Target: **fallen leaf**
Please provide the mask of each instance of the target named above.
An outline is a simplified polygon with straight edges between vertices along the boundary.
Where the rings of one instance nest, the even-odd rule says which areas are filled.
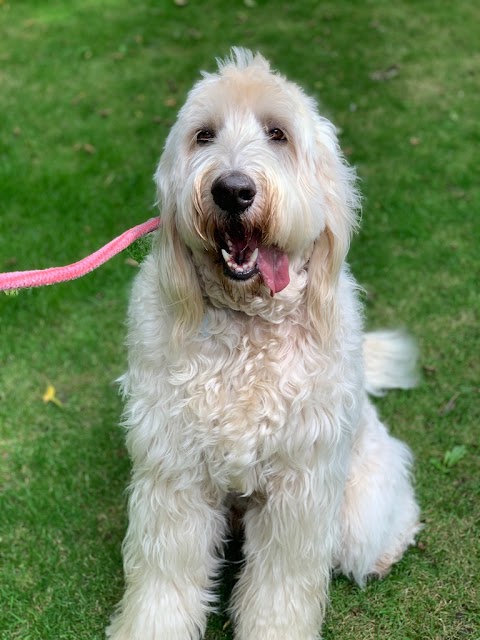
[[[43,402],[46,403],[51,403],[55,404],[59,408],[63,407],[63,403],[56,397],[56,391],[54,386],[52,385],[48,385],[46,390],[44,394],[43,395]]]
[[[82,151],[90,155],[92,155],[96,153],[96,149],[95,148],[92,144],[88,143],[77,143],[73,147],[75,151]]]
[[[451,187],[450,186],[449,191],[453,198],[458,199],[463,199],[467,196],[465,190],[459,188]]]
[[[460,392],[457,392],[449,399],[447,403],[446,403],[441,407],[439,411],[439,415],[444,415],[448,413],[454,409],[455,407],[456,401],[460,395]]]
[[[370,78],[375,81],[382,82],[388,81],[396,77],[399,73],[399,66],[395,64],[383,70],[376,70],[370,74]]]
[[[84,92],[82,92],[72,99],[71,103],[74,105],[76,105],[83,101],[86,97],[86,93]]]
[[[203,34],[200,30],[193,28],[192,28],[188,30],[187,35],[193,40],[199,40],[203,38]]]
[[[377,21],[372,21],[369,25],[370,28],[376,30],[380,31],[378,32],[383,32],[385,31],[385,27],[383,27],[381,23]]]
[[[437,372],[437,368],[435,366],[431,365],[424,365],[422,368],[425,374],[429,375],[433,375]]]

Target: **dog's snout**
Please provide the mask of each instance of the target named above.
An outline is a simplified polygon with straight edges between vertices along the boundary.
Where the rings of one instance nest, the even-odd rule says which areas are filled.
[[[223,175],[217,178],[212,185],[211,192],[215,203],[223,210],[232,214],[238,214],[243,212],[253,203],[256,193],[256,188],[252,179],[247,175],[241,172],[235,171]]]

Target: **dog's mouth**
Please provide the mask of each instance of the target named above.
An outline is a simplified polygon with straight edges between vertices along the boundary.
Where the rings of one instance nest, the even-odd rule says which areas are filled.
[[[219,238],[219,244],[225,275],[231,279],[241,281],[247,281],[259,274],[272,296],[281,291],[290,283],[288,255],[275,245],[264,244],[260,233],[256,231],[246,234],[236,231],[229,231]]]

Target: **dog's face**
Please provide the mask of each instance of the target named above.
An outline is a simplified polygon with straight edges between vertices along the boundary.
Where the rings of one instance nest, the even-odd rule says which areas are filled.
[[[325,235],[324,261],[328,260],[337,271],[345,256],[355,219],[356,196],[352,184],[353,176],[341,159],[333,125],[318,115],[314,101],[297,86],[271,71],[263,57],[241,50],[234,50],[232,59],[219,64],[219,73],[206,75],[192,90],[167,140],[166,147],[156,174],[166,238],[177,246],[170,259],[174,261],[181,254],[186,261],[192,260],[201,285],[213,281],[224,293],[224,300],[248,299],[252,296],[272,296],[288,288],[292,276],[305,269],[320,238]]]

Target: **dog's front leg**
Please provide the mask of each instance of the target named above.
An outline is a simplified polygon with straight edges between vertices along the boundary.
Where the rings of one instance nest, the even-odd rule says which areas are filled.
[[[271,482],[267,495],[247,512],[245,518],[245,568],[236,587],[232,607],[236,623],[236,639],[241,640],[311,640],[319,637],[325,607],[332,560],[332,552],[338,536],[338,513],[341,491],[338,482],[327,479],[324,474],[292,471]]]
[[[126,584],[126,591],[111,625],[107,630],[107,636],[113,640],[192,640],[201,636],[205,630],[207,614],[212,597],[210,587],[218,562],[216,551],[223,538],[224,524],[223,513],[213,491],[206,491],[202,483],[187,470],[166,476],[161,471],[134,473],[129,505],[130,523],[123,548]]]

